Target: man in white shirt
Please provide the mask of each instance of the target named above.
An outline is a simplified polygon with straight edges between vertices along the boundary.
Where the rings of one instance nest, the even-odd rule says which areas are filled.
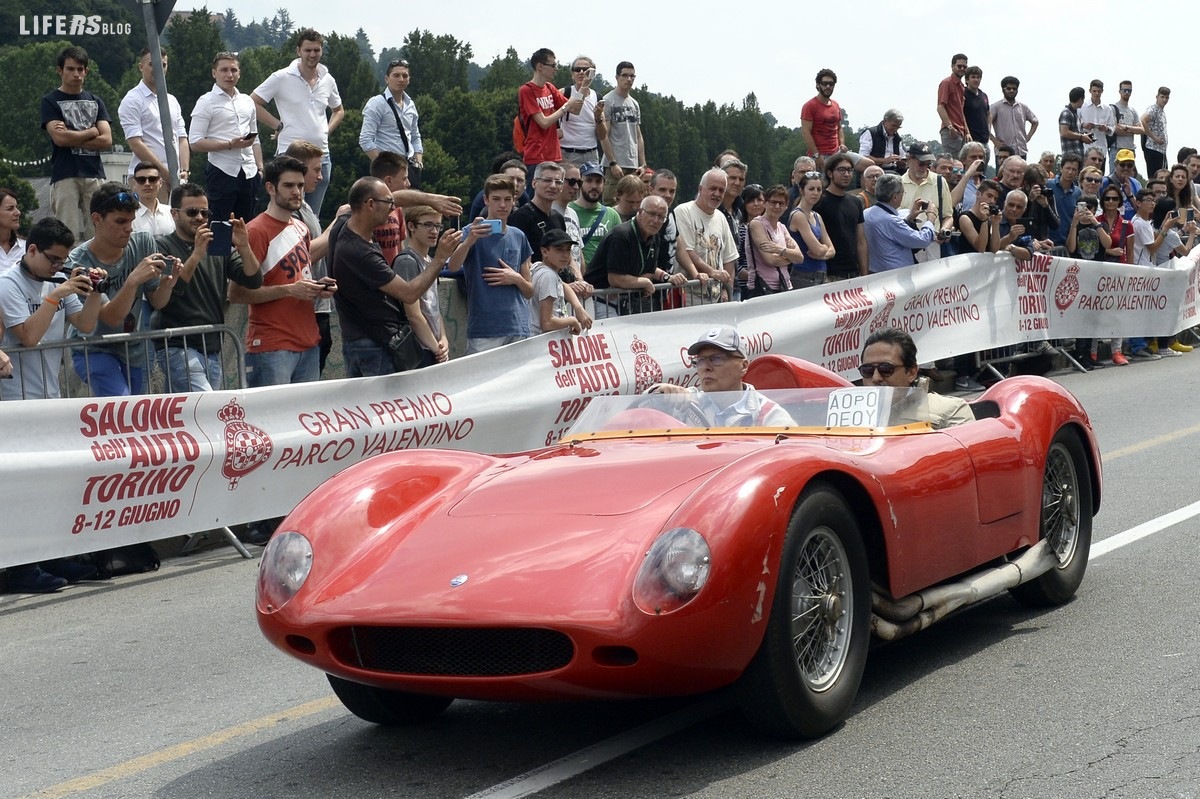
[[[149,161],[144,161],[136,165],[131,181],[140,202],[133,224],[133,231],[147,231],[156,236],[165,235],[175,230],[175,224],[167,204],[159,201],[159,194],[162,183],[159,168]]]
[[[727,301],[731,295],[738,256],[736,241],[730,228],[723,215],[716,213],[725,195],[728,177],[722,169],[711,169],[702,176],[695,200],[679,206],[674,215],[678,231],[673,272],[684,274],[688,280],[700,280],[700,287],[688,287],[686,304],[695,305],[718,301]]]
[[[1101,102],[1104,85],[1102,81],[1095,79],[1090,82],[1089,89],[1089,98],[1078,111],[1078,118],[1081,131],[1085,133],[1091,133],[1097,142],[1106,146],[1106,137],[1115,134],[1117,123],[1116,114],[1112,106]],[[1106,171],[1102,163],[1100,167],[1102,174]],[[1104,152],[1106,147],[1101,147],[1099,151]]]
[[[321,147],[324,154],[321,179],[313,192],[307,193],[305,199],[317,214],[321,213],[324,196],[328,188],[331,169],[329,153],[329,136],[340,124],[344,116],[344,109],[335,79],[320,61],[323,54],[323,35],[308,27],[298,33],[297,58],[287,67],[273,73],[252,92],[251,96],[257,106],[258,120],[274,131],[277,142],[277,154],[282,154],[294,140],[309,141]],[[266,105],[274,100],[279,114],[278,120],[267,110]],[[326,108],[332,113],[327,119]]]
[[[419,113],[413,101],[406,91],[410,81],[409,63],[405,60],[397,59],[388,64],[386,76],[386,87],[382,93],[369,99],[363,110],[363,118],[359,141],[360,146],[372,161],[383,151],[397,153],[407,158],[410,187],[420,189],[423,164],[423,148],[419,125]]]
[[[127,141],[133,153],[128,174],[132,176],[138,163],[147,162],[156,167],[160,178],[160,199],[167,201],[172,183],[187,181],[189,175],[190,147],[178,100],[171,94],[167,95],[171,126],[178,159],[177,181],[171,181],[158,98],[155,92],[155,76],[149,49],[143,49],[139,61],[139,68],[142,78],[123,98],[119,107],[119,119]],[[162,68],[165,75],[168,69],[168,53],[162,50]]]
[[[583,108],[577,113],[565,113],[560,122],[560,145],[564,160],[578,167],[586,162],[600,162],[599,144],[607,137],[607,126],[604,115],[605,103],[591,87],[595,74],[595,63],[589,56],[576,56],[571,65],[571,75],[573,84],[563,92],[569,98],[577,94],[584,97]]]
[[[261,184],[263,156],[257,133],[255,105],[252,99],[237,89],[240,72],[240,64],[236,53],[220,52],[213,59],[212,74],[215,82],[211,91],[198,99],[191,116],[190,145],[195,151],[209,154],[205,174],[207,192],[214,220],[228,220],[231,214],[247,222],[253,218],[256,194]]]

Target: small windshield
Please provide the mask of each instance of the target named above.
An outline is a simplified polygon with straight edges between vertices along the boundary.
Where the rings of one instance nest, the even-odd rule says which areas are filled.
[[[927,391],[919,388],[899,389],[888,387],[827,387],[813,389],[751,390],[740,392],[699,392],[604,396],[593,397],[570,430],[568,437],[601,433],[616,433],[655,430],[767,428],[784,430],[802,428],[807,430],[869,432],[891,427],[926,423],[930,420]]]

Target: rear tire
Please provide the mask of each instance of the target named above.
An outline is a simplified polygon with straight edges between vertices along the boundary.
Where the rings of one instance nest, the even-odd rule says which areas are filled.
[[[383,689],[346,680],[327,674],[328,681],[337,697],[350,712],[365,721],[386,726],[398,726],[416,724],[428,721],[439,715],[454,701],[452,697],[446,697],[411,693],[402,691]]]
[[[814,738],[827,732],[845,720],[856,696],[865,665],[869,640],[870,595],[867,559],[858,524],[841,494],[829,484],[815,483],[804,491],[789,523],[778,572],[778,580],[763,641],[758,652],[736,687],[743,713],[754,726],[772,735],[788,738]]]
[[[1049,540],[1051,547],[1059,561],[1059,565],[1034,580],[1011,589],[1010,593],[1018,601],[1029,606],[1042,607],[1061,605],[1073,597],[1082,581],[1087,566],[1092,535],[1092,485],[1089,463],[1078,434],[1073,429],[1063,428],[1058,431],[1048,449],[1044,468],[1040,522],[1040,537]]]

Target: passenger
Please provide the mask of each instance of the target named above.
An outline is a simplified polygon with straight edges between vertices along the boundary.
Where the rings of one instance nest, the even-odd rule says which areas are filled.
[[[916,387],[928,391],[928,377],[918,377],[917,347],[909,334],[896,328],[884,328],[870,335],[865,344],[859,368],[865,386],[890,386],[898,388]],[[918,408],[904,409],[914,411],[917,418],[892,419],[892,424],[902,424],[927,420],[935,430],[975,420],[974,415],[965,401],[956,397],[949,397],[929,392],[927,403]]]
[[[795,426],[796,422],[784,409],[742,380],[750,364],[742,350],[741,339],[736,329],[729,326],[712,327],[688,348],[688,353],[699,375],[699,387],[685,388],[674,384],[660,383],[650,387],[646,393],[681,394],[695,394],[697,404],[713,427],[758,426],[774,427]]]

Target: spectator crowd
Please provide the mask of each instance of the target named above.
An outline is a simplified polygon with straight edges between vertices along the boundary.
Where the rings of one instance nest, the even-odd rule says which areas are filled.
[[[1027,146],[1041,121],[1019,98],[1020,79],[1005,75],[994,103],[982,89],[983,70],[958,53],[950,59],[950,74],[929,94],[942,126],[934,143],[901,138],[904,111],[890,108],[848,148],[834,70],[821,69],[800,114],[805,147],[787,180],[764,180],[732,150],[719,154],[692,194],[666,165],[649,166],[633,62],[616,64],[615,87],[602,96],[593,86],[597,64],[582,54],[570,62],[571,84],[560,90],[551,82],[561,62],[549,48],[532,53],[530,80],[518,89],[512,151],[499,154],[464,220],[459,198],[424,191],[420,115],[409,94],[410,64],[398,58],[387,65],[385,87],[363,109],[359,144],[371,162],[327,227],[317,218],[333,171],[328,137],[345,119],[336,79],[322,63],[323,36],[309,28],[299,32],[295,60],[246,93],[236,52],[214,53],[211,91],[193,100],[188,129],[179,99],[168,95],[169,122],[164,127],[150,52],[138,64],[142,78],[124,97],[117,112],[133,155],[125,183],[105,182],[99,154],[113,146],[110,110],[84,87],[90,64],[83,48],[67,46],[56,59],[61,85],[42,99],[42,125],[52,143],[51,212],[23,236],[16,194],[0,188],[0,350],[0,395],[4,401],[58,397],[63,359],[96,397],[145,393],[152,369],[161,372],[166,391],[207,391],[226,386],[219,333],[229,302],[247,306],[245,381],[252,387],[318,380],[331,353],[335,312],[347,377],[383,375],[445,362],[451,354],[438,293],[438,276],[455,277],[467,297],[466,353],[482,352],[550,330],[587,331],[593,319],[775,294],[962,253],[1008,252],[1020,260],[1044,252],[1089,260],[1151,265],[1195,254],[1200,156],[1194,148],[1168,150],[1167,86],[1139,114],[1129,81],[1119,83],[1117,102],[1105,103],[1102,81],[1069,90],[1057,119],[1060,151],[1031,155]],[[1075,342],[1074,358],[1087,369],[1191,352],[1189,330],[1175,337]],[[9,570],[9,588],[46,592],[84,576],[61,563]],[[978,390],[975,355],[955,358],[958,389]],[[188,170],[194,153],[206,154],[202,185]],[[90,341],[109,333],[135,334],[120,343]],[[1147,174],[1136,171],[1138,137]]]

